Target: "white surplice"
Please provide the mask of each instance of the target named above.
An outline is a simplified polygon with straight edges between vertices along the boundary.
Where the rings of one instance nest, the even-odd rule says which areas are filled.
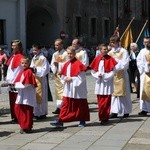
[[[7,71],[6,80],[8,83],[13,84],[15,79],[16,79],[16,78],[18,74],[22,69],[22,67],[20,64],[17,68],[13,68],[12,70],[12,63],[14,58],[12,58],[12,59],[9,66],[8,67]]]
[[[66,61],[67,61],[68,57],[66,50],[62,49],[63,50],[57,51],[55,52],[52,57],[51,64],[51,69],[54,74],[58,73],[56,72],[60,73],[63,66]],[[59,57],[63,60],[59,62],[58,63],[58,67],[54,65],[54,62],[57,62],[57,58]]]
[[[37,104],[36,108],[35,106],[34,109],[34,115],[37,116],[47,115],[48,113],[48,83],[46,75],[48,74],[50,70],[50,66],[49,63],[46,58],[41,52],[40,54],[36,56],[36,54],[33,58],[31,62],[31,63],[30,67],[33,68],[35,67],[36,69],[36,73],[35,75],[42,78],[42,102],[41,104]],[[34,61],[35,60],[37,59],[42,59],[44,60],[42,66],[35,66]]]
[[[78,76],[71,77],[72,79],[72,81],[68,83],[66,83],[64,82],[66,77],[70,77],[70,73],[71,63],[70,63],[67,68],[67,74],[66,76],[62,75],[61,80],[61,81],[64,85],[64,90],[63,95],[64,97],[68,97],[76,99],[86,99],[87,97],[87,92],[86,77],[86,73],[84,72],[80,72]]]
[[[145,72],[150,72],[150,65],[148,65],[148,63],[146,59],[145,55],[150,54],[150,51],[145,48],[143,48],[139,53],[137,57],[137,66],[139,70],[140,74],[140,108],[143,112],[144,111],[150,112],[150,102],[146,101],[144,101],[141,99],[142,95],[142,94],[144,83]]]
[[[34,107],[36,106],[36,93],[35,89],[32,85],[28,84],[26,84],[22,85],[22,86],[16,83],[15,88],[17,89],[18,93],[17,98],[15,103],[17,104],[21,104],[28,105]]]
[[[96,78],[97,80],[96,79],[95,90],[95,94],[98,95],[111,95],[113,92],[113,79],[115,71],[114,72],[115,68],[114,70],[107,73],[104,72],[104,60],[101,60],[98,67],[98,71],[96,72],[93,70],[91,70],[91,72],[92,76]],[[100,79],[99,74],[102,74],[102,76]]]
[[[62,98],[63,90],[63,86],[60,80],[60,75],[59,75],[61,72],[61,70],[64,64],[68,59],[68,57],[67,53],[65,49],[61,49],[63,50],[57,51],[55,52],[52,57],[51,64],[51,69],[53,73],[54,75],[55,73],[55,93],[56,93],[55,95],[57,108],[60,108],[62,104]],[[57,62],[58,57],[59,58],[62,60],[59,62],[58,61],[58,66],[54,65],[54,62]]]
[[[76,58],[80,60],[86,67],[89,66],[89,59],[88,55],[86,51],[80,48],[79,48],[75,50],[76,54]]]
[[[129,65],[129,56],[127,50],[121,47],[119,47],[115,49],[113,47],[111,51],[116,53],[120,53],[121,51],[122,55],[122,58],[120,59],[114,57],[115,59],[118,63],[116,66],[116,70],[124,70],[124,74],[126,86],[126,95],[124,96],[113,96],[112,94],[111,104],[111,108],[110,112],[113,113],[117,113],[119,117],[120,116],[124,116],[122,115],[131,113],[132,109],[131,94],[130,89],[129,78],[127,70]]]

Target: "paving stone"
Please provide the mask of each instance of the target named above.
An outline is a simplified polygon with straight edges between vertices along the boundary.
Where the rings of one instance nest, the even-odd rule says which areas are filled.
[[[65,123],[63,128],[56,128],[51,126],[49,122],[58,118],[58,116],[52,114],[56,107],[56,103],[54,93],[54,80],[50,80],[50,86],[52,94],[54,101],[52,102],[48,102],[48,107],[49,113],[46,119],[38,121],[34,119],[33,132],[32,134],[20,134],[19,131],[20,128],[18,124],[10,124],[10,113],[7,88],[2,88],[2,92],[0,102],[0,149],[5,150],[9,149],[16,150],[42,150],[40,149],[47,150],[85,150],[131,150],[150,150],[150,130],[149,126],[150,122],[150,117],[144,117],[138,116],[138,112],[140,111],[139,106],[139,100],[137,99],[135,94],[132,94],[133,110],[129,118],[124,118],[110,119],[109,124],[101,127],[98,115],[98,109],[96,96],[94,93],[95,83],[95,79],[89,75],[87,76],[88,96],[88,100],[90,111],[90,116],[91,120],[87,122],[87,126],[83,128],[78,128],[78,122]]]
[[[145,145],[141,144],[132,144],[130,143],[126,145],[122,150],[150,150],[150,145],[147,145],[143,144]]]

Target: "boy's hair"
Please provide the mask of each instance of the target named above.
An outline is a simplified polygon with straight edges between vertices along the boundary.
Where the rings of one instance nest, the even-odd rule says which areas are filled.
[[[120,42],[120,38],[118,36],[114,35],[110,37],[110,44],[111,42],[115,42],[119,43]]]
[[[70,50],[70,51],[75,53],[75,48],[73,46],[70,46],[66,48]]]
[[[106,44],[102,43],[104,44],[99,44],[98,47],[100,51],[103,47],[107,47],[109,45],[107,44]]]
[[[42,48],[41,44],[37,43],[35,43],[31,46],[36,48],[38,49],[41,49]]]
[[[30,65],[30,60],[27,56],[24,56],[20,59],[22,60],[26,60]]]
[[[54,41],[57,42],[57,41],[61,44],[63,44],[63,40],[60,38],[58,38]]]
[[[72,41],[76,40],[77,42],[77,44],[81,45],[80,39],[75,37]]]

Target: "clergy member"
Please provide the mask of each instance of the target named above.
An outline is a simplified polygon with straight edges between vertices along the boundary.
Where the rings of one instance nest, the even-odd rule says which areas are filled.
[[[48,61],[41,51],[41,47],[40,44],[33,44],[32,47],[34,56],[31,62],[31,63],[30,67],[33,68],[35,74],[36,84],[37,82],[36,93],[36,100],[37,104],[35,108],[34,106],[34,117],[37,119],[45,119],[47,114],[48,114],[48,85],[47,74],[48,74],[50,70],[50,66]]]

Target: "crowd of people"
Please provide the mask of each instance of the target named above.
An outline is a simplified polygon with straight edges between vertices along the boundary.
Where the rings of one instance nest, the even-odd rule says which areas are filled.
[[[57,127],[63,127],[65,122],[79,121],[78,127],[86,127],[86,122],[90,120],[90,112],[88,104],[87,95],[86,70],[90,68],[92,77],[96,79],[95,88],[95,94],[97,98],[99,120],[101,125],[109,124],[109,119],[120,117],[129,117],[132,110],[131,92],[137,92],[137,98],[140,98],[140,107],[141,111],[137,115],[146,116],[150,111],[150,94],[149,90],[150,76],[150,37],[144,37],[143,42],[145,47],[139,51],[136,43],[131,43],[129,52],[121,46],[119,37],[115,35],[110,37],[110,44],[99,44],[96,52],[96,56],[90,61],[86,50],[82,47],[79,39],[77,38],[73,39],[71,45],[65,50],[62,39],[59,38],[55,40],[54,45],[55,51],[51,51],[51,57],[48,59],[48,52],[44,51],[40,44],[33,44],[30,53],[33,55],[29,58],[24,55],[21,40],[13,40],[11,45],[13,50],[12,54],[9,58],[3,53],[3,49],[0,48],[0,66],[4,68],[3,64],[7,66],[7,71],[5,77],[7,82],[9,93],[9,98],[11,117],[11,123],[18,123],[20,126],[20,133],[31,133],[33,126],[33,117],[38,120],[45,119],[48,113],[48,100],[49,94],[51,94],[49,86],[49,73],[52,72],[54,76],[56,108],[52,113],[58,115],[58,119],[50,122],[51,125]]]

